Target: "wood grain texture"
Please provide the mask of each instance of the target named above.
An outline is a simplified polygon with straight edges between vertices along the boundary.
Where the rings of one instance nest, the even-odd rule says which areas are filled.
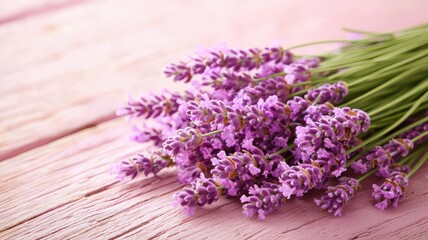
[[[126,183],[119,183],[107,174],[110,164],[148,147],[129,142],[127,136],[129,126],[121,119],[115,119],[114,111],[125,98],[126,92],[141,93],[166,87],[180,90],[184,87],[162,77],[161,71],[166,63],[181,60],[201,45],[209,46],[225,40],[232,46],[250,47],[267,45],[275,41],[287,46],[304,42],[346,37],[340,30],[342,26],[377,31],[394,30],[426,21],[427,1],[413,0],[404,3],[397,1],[361,1],[353,3],[342,1],[304,1],[176,1],[160,4],[154,0],[93,0],[89,1],[58,0],[14,1],[0,0],[0,162],[0,209],[0,239],[97,239],[119,238],[142,239],[156,238],[161,239],[222,239],[226,238],[239,239],[306,239],[310,238],[355,239],[387,238],[392,239],[426,239],[428,232],[428,184],[428,166],[424,166],[412,179],[406,198],[397,209],[385,212],[379,211],[371,205],[369,184],[346,209],[342,218],[335,218],[320,211],[311,201],[318,192],[301,200],[290,200],[286,206],[263,222],[244,218],[237,199],[222,199],[218,204],[202,209],[194,217],[188,218],[178,209],[171,206],[171,194],[182,187],[177,183],[172,169],[153,177],[142,178]],[[308,48],[304,52],[312,52],[336,47],[331,45]]]

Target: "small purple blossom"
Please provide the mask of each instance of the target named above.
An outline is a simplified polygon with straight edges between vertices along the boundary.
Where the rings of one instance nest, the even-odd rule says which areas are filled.
[[[217,158],[212,158],[211,160],[214,167],[211,171],[212,175],[219,179],[228,179],[228,185],[233,187],[232,191],[230,191],[229,187],[225,185],[225,188],[231,196],[236,196],[236,194],[242,193],[249,187],[253,185],[255,179],[265,177],[269,174],[271,165],[269,165],[263,153],[260,149],[254,148],[251,153],[246,151],[242,152],[237,152],[231,155],[228,155],[223,151],[218,154]]]
[[[401,138],[406,139],[411,139],[415,138],[423,133],[428,131],[428,123],[424,123],[400,135]],[[428,140],[428,135],[425,136],[415,142],[415,144],[420,144]]]
[[[374,190],[372,195],[376,202],[377,202],[375,206],[380,209],[385,210],[390,207],[397,207],[399,202],[404,196],[405,191],[408,185],[408,179],[407,174],[401,171],[393,171],[390,176],[390,177],[386,179],[384,183],[380,186],[373,184],[373,188]]]
[[[163,154],[159,149],[151,153],[147,152],[138,153],[133,157],[127,160],[122,161],[113,166],[110,172],[115,175],[117,179],[122,180],[129,178],[134,179],[138,174],[143,174],[147,176],[151,173],[156,174],[163,169],[167,167],[173,166],[174,164],[170,156]]]
[[[249,188],[248,195],[242,195],[240,200],[243,205],[243,212],[247,217],[251,217],[256,214],[258,214],[258,220],[264,220],[268,214],[270,214],[275,211],[284,204],[284,200],[282,195],[279,189],[280,185],[278,184],[268,182],[264,182],[261,186],[255,185]]]
[[[331,103],[327,102],[326,103],[314,105],[309,106],[305,111],[304,116],[305,123],[307,121],[317,121],[323,116],[332,116],[333,114],[334,107]]]
[[[289,199],[292,195],[296,195],[297,197],[301,197],[307,192],[314,187],[322,182],[323,178],[323,172],[318,166],[311,164],[303,163],[301,164],[287,167],[280,177],[281,186],[279,190],[283,195],[285,197]]]
[[[279,47],[266,48],[262,50],[255,48],[244,50],[239,50],[229,49],[222,47],[224,48],[212,51],[205,51],[205,54],[200,54],[202,55],[192,57],[189,62],[181,62],[177,64],[171,64],[167,66],[164,72],[167,77],[173,77],[173,80],[189,82],[193,79],[195,75],[201,74],[205,72],[209,69],[217,68],[220,69],[237,71],[240,70],[251,70],[269,62],[287,64],[291,63],[292,57],[291,53]]]
[[[318,103],[324,103],[329,102],[334,103],[338,103],[342,102],[343,98],[348,95],[348,89],[346,83],[342,81],[332,84],[326,84],[322,85],[319,87],[309,90],[305,96],[305,98],[311,101],[315,101],[318,97]]]
[[[359,185],[357,180],[353,178],[343,177],[339,179],[338,185],[332,186],[327,187],[326,195],[323,195],[320,199],[315,199],[315,203],[322,209],[334,214],[334,216],[338,217],[342,215],[342,211],[344,207],[356,194]]]
[[[178,111],[179,105],[177,101],[183,98],[177,93],[172,93],[165,90],[157,95],[152,94],[144,97],[140,97],[135,101],[130,95],[127,105],[124,106],[117,111],[117,116],[128,116],[137,117],[154,118],[162,115],[167,116],[172,114]]]
[[[156,146],[161,147],[165,139],[163,138],[162,129],[156,128],[150,128],[146,126],[140,128],[136,126],[135,125],[132,129],[132,133],[130,137],[131,140],[141,143],[145,143],[150,141]]]
[[[383,146],[377,146],[369,151],[356,161],[351,164],[351,168],[356,172],[362,174],[376,167],[379,167],[379,174],[384,177],[387,177],[389,174],[389,168],[397,161],[401,158],[407,155],[411,149],[413,149],[414,145],[412,141],[408,139],[404,139],[396,138],[398,139],[393,139],[388,143]]]
[[[211,178],[206,178],[202,173],[199,178],[195,179],[197,180],[191,184],[191,187],[185,187],[183,190],[176,193],[173,195],[175,205],[181,205],[184,209],[189,215],[194,215],[196,207],[200,207],[205,205],[209,205],[218,200],[222,193],[222,189],[219,184],[215,180]]]
[[[177,130],[176,135],[168,138],[163,144],[163,149],[165,153],[171,156],[175,156],[181,152],[182,151],[192,150],[198,146],[202,143],[203,137],[201,133],[199,130],[192,128],[188,127],[186,128]]]

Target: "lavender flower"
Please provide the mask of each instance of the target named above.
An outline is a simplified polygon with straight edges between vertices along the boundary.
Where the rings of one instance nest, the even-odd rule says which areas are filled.
[[[279,190],[283,195],[285,197],[289,199],[292,195],[296,195],[298,197],[302,196],[311,189],[322,182],[323,176],[323,172],[317,165],[303,163],[295,166],[291,166],[287,167],[280,177],[281,186]]]
[[[295,96],[294,98],[287,101],[287,104],[290,108],[290,117],[291,121],[296,122],[303,122],[303,119],[305,115],[305,111],[309,108],[310,104],[311,103],[307,100],[303,98]]]
[[[264,182],[261,186],[255,185],[249,188],[248,195],[242,195],[240,200],[243,205],[243,212],[247,217],[251,217],[256,214],[258,214],[258,219],[261,220],[265,219],[267,215],[275,211],[284,204],[284,201],[281,193],[279,190],[280,185],[278,184],[268,182]]]
[[[270,166],[265,159],[263,152],[259,149],[254,149],[251,153],[247,151],[241,152],[237,152],[231,155],[228,155],[223,151],[218,154],[218,157],[211,160],[214,167],[211,171],[211,174],[217,178],[224,180],[222,183],[230,196],[235,196],[241,194],[251,186],[253,185],[256,178],[267,177],[270,171]]]
[[[253,104],[257,102],[260,98],[265,99],[273,95],[277,96],[280,101],[285,102],[288,98],[290,94],[292,88],[287,82],[283,76],[279,77],[276,77],[265,80],[254,86],[250,86],[242,89],[239,94],[247,96],[250,101],[246,104]]]
[[[145,143],[150,141],[156,146],[161,147],[165,139],[163,139],[162,129],[155,128],[151,128],[144,125],[141,129],[135,126],[132,129],[132,133],[130,137],[131,140],[141,143]]]
[[[148,118],[152,117],[153,118],[157,117],[161,115],[167,116],[177,112],[179,105],[177,101],[183,98],[177,93],[171,93],[165,90],[158,95],[149,95],[146,97],[141,97],[137,100],[134,100],[130,95],[127,105],[122,107],[117,111],[117,115],[122,116],[142,117]]]
[[[428,123],[424,123],[400,135],[400,138],[407,139],[411,139],[415,138],[421,134],[427,131],[428,131]],[[428,135],[424,137],[423,137],[415,142],[415,144],[420,144],[428,140]]]
[[[311,101],[315,101],[318,97],[319,95],[318,103],[324,103],[329,102],[336,103],[340,103],[343,99],[348,93],[348,89],[346,83],[342,81],[340,81],[334,84],[326,84],[322,85],[319,87],[309,90],[305,96],[305,98]]]
[[[219,125],[226,126],[230,124],[234,126],[237,130],[243,127],[244,122],[243,118],[247,111],[243,108],[235,108],[231,106],[226,105],[223,101],[215,100],[210,100],[207,95],[203,95],[203,100],[199,101],[191,101],[188,103],[187,114],[192,122],[196,125],[200,126],[204,124],[210,124],[215,127]]]
[[[212,130],[231,125],[237,130],[242,129],[247,126],[251,126],[254,129],[260,129],[270,124],[274,121],[289,120],[290,111],[288,106],[278,100],[277,96],[272,96],[264,100],[260,99],[257,104],[244,107],[240,106],[232,106],[226,105],[223,101],[211,100],[205,95],[204,100],[198,101],[189,101],[187,114],[196,126],[201,126],[205,124],[209,124],[212,126]]]
[[[326,103],[308,106],[304,113],[304,118],[305,122],[308,121],[319,121],[319,119],[323,116],[331,116],[335,113],[333,113],[334,107],[331,103],[327,102]]]
[[[207,86],[211,86],[215,89],[220,90],[218,89],[229,91],[238,91],[245,87],[250,86],[255,84],[254,79],[247,73],[238,73],[228,70],[221,69],[215,68],[217,69],[210,69],[203,74],[201,79],[202,81],[202,85]]]
[[[209,53],[204,56],[198,56],[194,57],[188,62],[181,62],[177,64],[172,64],[168,65],[164,72],[167,77],[172,77],[177,81],[182,81],[189,82],[193,79],[194,75],[201,74],[210,69],[216,68],[223,69],[230,69],[236,71],[241,69],[246,70],[251,70],[269,62],[289,64],[291,63],[292,57],[290,53],[280,48],[266,48],[262,50],[254,48],[247,50],[238,50],[222,49],[218,51],[206,51]]]
[[[414,145],[412,141],[408,139],[399,139],[393,139],[388,143],[383,146],[377,146],[373,149],[369,151],[356,161],[351,164],[351,168],[356,172],[362,174],[376,167],[379,167],[379,174],[384,177],[389,176],[389,168],[398,160],[403,157],[407,155],[411,149],[413,149]]]
[[[296,127],[296,135],[295,144],[297,147],[293,152],[298,160],[303,163],[307,163],[316,162],[324,171],[324,179],[330,175],[338,176],[345,170],[346,160],[346,151],[343,145],[339,140],[340,139],[336,134],[336,129],[332,128],[327,120],[321,118],[321,121],[309,124],[304,127]],[[340,130],[344,131],[344,129],[340,129]]]
[[[359,185],[357,180],[353,178],[343,177],[339,179],[339,184],[335,186],[328,186],[327,189],[326,194],[319,199],[315,199],[315,203],[322,209],[334,214],[337,217],[341,216],[343,208],[356,194]]]
[[[373,184],[374,191],[372,195],[374,199],[375,199],[377,203],[375,206],[380,209],[385,210],[390,207],[397,207],[399,200],[403,198],[405,190],[408,185],[408,179],[407,174],[401,171],[393,171],[390,177],[386,179],[384,183],[380,186]]]
[[[307,126],[298,126],[296,129],[296,135],[295,144],[297,147],[293,152],[294,156],[302,162],[307,163],[315,162],[324,172],[324,176],[323,180],[332,175],[337,177],[344,171],[347,159],[345,145],[347,145],[360,133],[367,130],[370,124],[370,119],[366,113],[358,109],[352,110],[348,108],[334,108],[332,116],[322,116],[316,121],[309,119],[306,120]]]
[[[173,166],[174,164],[170,156],[163,154],[159,149],[151,153],[145,152],[139,153],[133,157],[125,161],[122,161],[112,167],[111,172],[112,174],[116,175],[117,179],[122,180],[128,177],[132,179],[138,175],[143,173],[146,177],[151,173],[156,174],[163,169],[167,167]]]
[[[185,187],[183,190],[175,193],[173,197],[176,205],[180,204],[189,215],[194,215],[196,207],[201,207],[205,205],[209,205],[218,200],[222,193],[222,187],[215,180],[211,178],[206,178],[202,173],[198,179],[190,185],[192,187]]]
[[[186,128],[177,130],[177,131],[176,135],[168,138],[163,144],[163,149],[165,153],[171,156],[175,156],[177,155],[182,151],[186,151],[194,149],[202,143],[203,137],[201,133],[199,130],[192,128],[188,127]]]

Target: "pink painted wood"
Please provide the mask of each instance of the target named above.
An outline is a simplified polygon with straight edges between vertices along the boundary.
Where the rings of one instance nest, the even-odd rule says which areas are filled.
[[[287,202],[286,206],[263,222],[243,217],[238,201],[231,199],[221,200],[219,204],[203,209],[190,218],[171,206],[171,194],[182,187],[176,183],[173,170],[166,171],[158,176],[138,179],[130,182],[120,183],[107,174],[111,164],[147,147],[128,142],[128,126],[123,119],[114,119],[114,111],[125,98],[126,92],[139,93],[164,87],[183,88],[162,77],[161,70],[166,63],[184,58],[200,45],[210,46],[223,40],[240,47],[264,46],[276,40],[286,46],[311,41],[346,37],[340,30],[341,26],[380,31],[390,31],[427,21],[428,2],[420,0],[402,2],[394,1],[361,1],[353,3],[342,1],[329,1],[330,5],[320,1],[248,1],[243,2],[221,1],[210,2],[192,1],[170,1],[161,5],[155,0],[101,1],[61,0],[12,1],[0,0],[0,161],[0,239],[34,239],[45,238],[64,239],[123,238],[140,239],[153,238],[166,239],[283,238],[301,239],[314,238],[367,238],[426,239],[428,232],[428,185],[428,166],[424,166],[413,178],[406,198],[399,208],[386,212],[377,211],[371,204],[369,182],[353,203],[348,206],[342,218],[335,218],[320,211],[312,202],[313,196]],[[335,45],[304,50],[309,52],[331,48]]]

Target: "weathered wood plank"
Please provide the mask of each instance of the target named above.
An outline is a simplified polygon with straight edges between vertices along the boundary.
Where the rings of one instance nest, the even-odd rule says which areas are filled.
[[[287,206],[264,222],[243,218],[237,200],[222,200],[219,204],[202,210],[193,218],[186,218],[180,210],[171,207],[171,194],[179,187],[171,170],[156,177],[140,179],[130,183],[118,183],[107,174],[110,164],[135,152],[143,147],[128,142],[125,136],[127,132],[126,124],[119,120],[91,128],[95,125],[113,118],[113,113],[126,92],[139,92],[170,85],[169,81],[160,77],[160,69],[168,62],[180,59],[201,43],[208,45],[224,40],[241,47],[263,46],[276,39],[287,45],[342,36],[338,29],[342,26],[387,31],[426,21],[425,10],[428,6],[428,2],[413,0],[404,5],[398,2],[368,1],[364,3],[364,11],[357,11],[362,3],[333,2],[328,11],[320,11],[326,7],[320,1],[304,1],[304,8],[294,2],[274,1],[268,4],[259,1],[239,2],[224,1],[216,2],[191,2],[172,1],[160,6],[154,1],[91,1],[82,5],[5,24],[0,27],[0,160],[20,154],[0,164],[0,238],[22,239],[35,238],[147,238],[151,237],[166,238],[276,238],[280,237],[302,239],[311,237],[352,238],[368,238],[379,237],[423,239],[427,232],[427,166],[414,176],[407,199],[400,208],[383,213],[369,205],[370,191],[363,191],[346,211],[344,218],[336,219],[317,210],[309,197],[301,201],[290,201]],[[390,21],[401,17],[401,21]]]
[[[26,0],[16,0],[12,1],[2,0],[0,3],[0,25],[1,25],[29,18],[59,10],[76,5],[89,0],[34,0],[30,1]]]
[[[209,2],[188,2],[174,1],[161,5],[152,0],[138,1],[92,1],[73,7],[0,26],[0,92],[1,96],[0,107],[0,160],[13,156],[112,117],[115,109],[126,92],[138,92],[170,85],[169,81],[153,82],[151,76],[158,77],[163,66],[168,62],[180,60],[200,44],[210,45],[225,39],[233,46],[249,47],[265,45],[276,39],[284,45],[343,36],[339,27],[347,26],[372,30],[388,30],[420,23],[425,20],[426,1],[413,0],[404,6],[398,2],[383,4],[387,1],[372,1],[365,3],[365,12],[359,12],[347,3],[338,0],[329,11],[319,11],[324,5],[317,1],[307,1],[305,8],[288,1],[272,1],[269,5],[256,1],[247,1],[244,8],[242,3],[233,1]],[[382,21],[371,21],[378,16],[380,7],[384,12]],[[400,21],[389,21],[390,16],[407,16]],[[315,21],[307,21],[308,17]]]
[[[373,207],[370,198],[370,180],[365,183],[366,187],[346,209],[342,218],[336,218],[321,211],[312,203],[313,194],[300,200],[291,200],[279,211],[262,222],[252,219],[246,219],[242,214],[239,202],[235,199],[224,199],[212,206],[200,209],[194,217],[188,217],[179,209],[171,206],[171,195],[181,187],[176,181],[173,170],[166,171],[156,177],[140,178],[130,182],[118,183],[106,173],[111,163],[136,151],[142,147],[126,141],[123,137],[124,128],[121,119],[113,121],[78,133],[0,163],[0,175],[2,179],[0,201],[0,223],[1,229],[0,238],[22,239],[31,238],[68,239],[72,238],[91,239],[123,238],[144,239],[155,237],[162,239],[204,239],[243,238],[256,239],[289,238],[293,239],[324,238],[340,239],[347,238],[393,238],[422,239],[427,233],[428,211],[425,206],[428,199],[428,164],[412,177],[407,197],[400,204],[399,208],[384,212],[380,211]]]

